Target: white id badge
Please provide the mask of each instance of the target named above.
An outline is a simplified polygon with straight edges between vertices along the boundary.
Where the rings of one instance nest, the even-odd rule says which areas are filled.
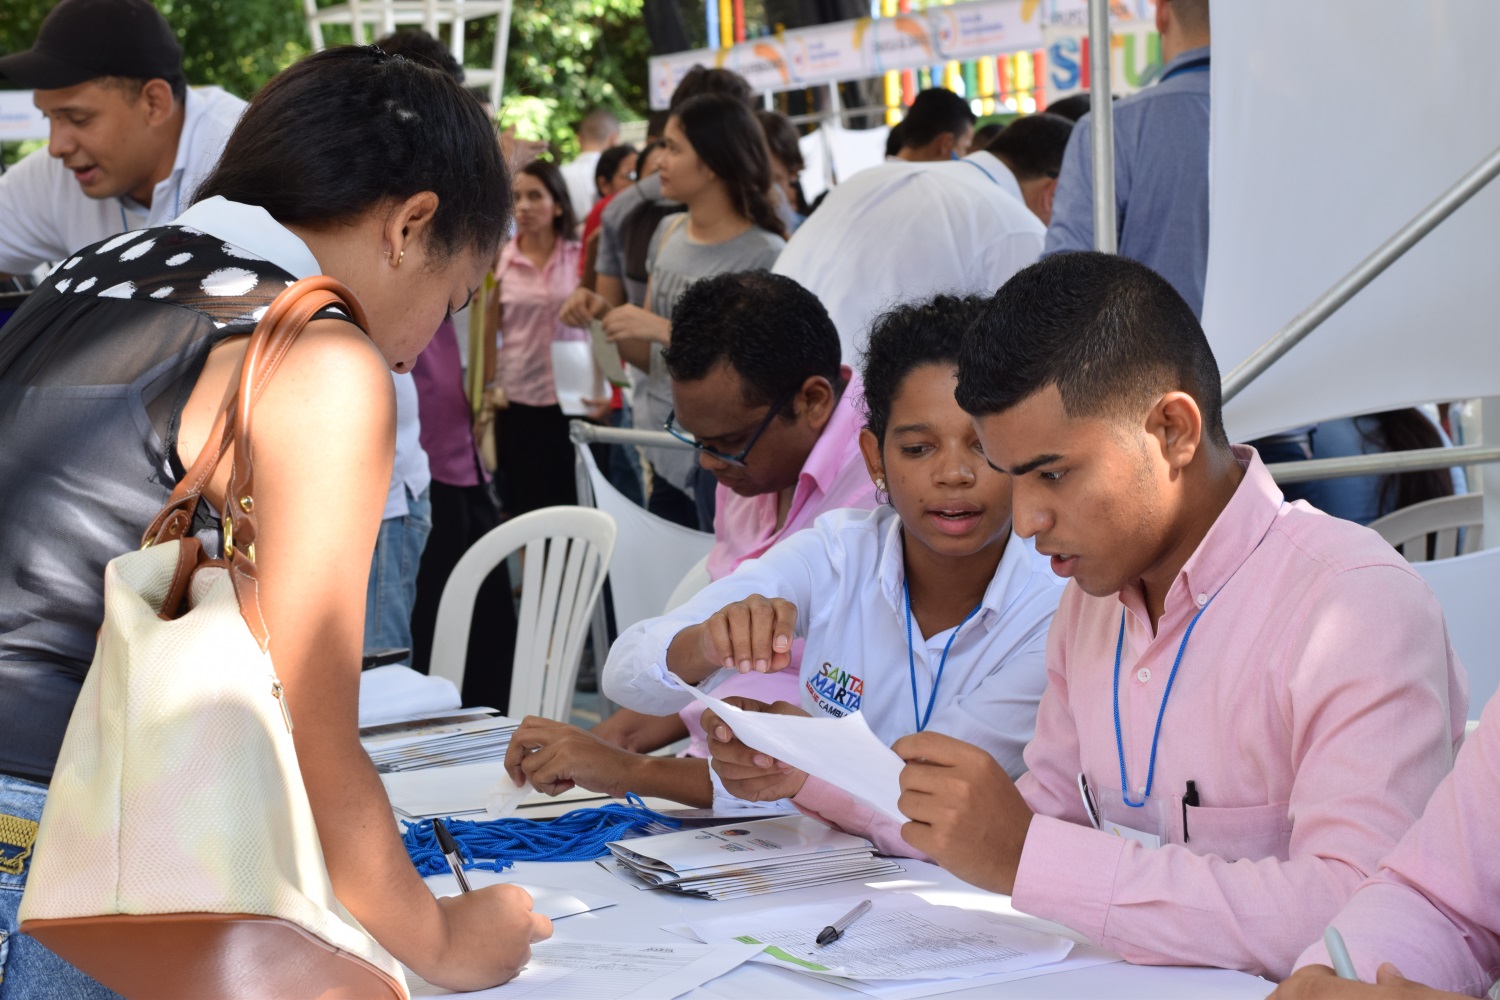
[[[1090,786],[1100,812],[1099,825],[1103,832],[1139,843],[1146,848],[1154,849],[1161,846],[1164,836],[1170,836],[1170,818],[1171,802],[1161,798],[1147,798],[1141,807],[1127,806],[1118,789]]]

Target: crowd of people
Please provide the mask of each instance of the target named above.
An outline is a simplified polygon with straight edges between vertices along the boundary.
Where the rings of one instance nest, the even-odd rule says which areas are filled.
[[[609,650],[600,683],[622,709],[592,728],[527,717],[505,760],[516,785],[658,796],[731,813],[776,804],[868,838],[887,854],[926,859],[1139,963],[1213,965],[1276,978],[1282,998],[1417,996],[1416,984],[1478,996],[1500,975],[1500,871],[1494,833],[1500,734],[1493,704],[1466,746],[1467,684],[1433,593],[1367,523],[1399,507],[1464,489],[1458,471],[1277,486],[1266,463],[1447,443],[1441,420],[1413,408],[1231,444],[1221,419],[1220,370],[1200,324],[1208,249],[1209,0],[1157,0],[1163,67],[1156,84],[1114,104],[1118,255],[1096,254],[1087,100],[983,128],[958,94],[924,90],[891,133],[888,159],[805,201],[798,130],[729,69],[694,67],[636,149],[604,110],[581,119],[578,157],[562,165],[502,133],[443,45],[419,31],[307,56],[245,102],[214,88],[187,88],[177,38],[146,0],[60,0],[29,50],[0,58],[0,76],[34,90],[52,139],[0,177],[0,272],[40,279],[0,342],[0,961],[3,998],[114,996],[18,929],[17,911],[64,732],[95,653],[106,562],[131,550],[177,483],[208,448],[260,315],[295,280],[326,273],[357,295],[364,316],[318,313],[256,402],[257,585],[308,795],[337,899],[388,952],[432,983],[464,990],[509,980],[551,927],[522,890],[502,885],[436,900],[414,871],[355,725],[361,663],[374,655],[428,668],[442,587],[467,548],[506,518],[577,501],[561,366],[596,323],[632,376],[627,392],[596,379],[583,416],[602,424],[671,433],[682,447],[601,447],[599,465],[620,491],[663,519],[713,534],[706,587],[667,615],[627,625]],[[679,688],[678,678],[752,710],[830,718],[859,712],[904,761],[899,825],[839,787],[766,757]],[[463,703],[506,706],[516,631],[511,581],[502,565],[479,591]],[[1320,936],[1330,922],[1342,929],[1363,984],[1334,979]],[[215,511],[233,513],[227,466],[204,491]],[[217,518],[190,526],[208,551],[229,553]]]

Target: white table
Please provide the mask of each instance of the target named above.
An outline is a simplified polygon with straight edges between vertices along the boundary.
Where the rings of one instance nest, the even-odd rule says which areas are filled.
[[[617,900],[618,905],[556,920],[555,937],[560,940],[649,943],[684,940],[660,928],[667,925],[733,913],[808,903],[860,894],[860,882],[850,881],[728,901],[713,901],[656,890],[638,890],[590,862],[522,862],[498,875],[471,873],[472,882],[515,881],[595,893]],[[1051,1000],[1055,998],[1182,1000],[1263,1000],[1274,988],[1270,982],[1241,973],[1213,969],[1139,966],[1118,962],[952,993],[943,996]],[[859,996],[836,985],[758,963],[744,965],[687,996],[693,1000],[801,1000],[805,998],[840,997],[849,1000]],[[1081,937],[1065,928],[1019,914],[1011,908],[1009,898],[976,890],[934,865],[901,858],[907,873],[864,883],[876,889],[913,892],[934,903],[1013,914],[1035,926],[1083,942]],[[523,815],[552,814],[592,803],[574,801],[523,809]]]

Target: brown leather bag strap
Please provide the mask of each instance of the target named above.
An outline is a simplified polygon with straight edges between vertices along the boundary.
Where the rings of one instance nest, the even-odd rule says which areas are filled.
[[[336,306],[364,331],[368,322],[356,297],[340,282],[324,275],[300,280],[278,295],[259,320],[247,346],[236,391],[217,418],[206,443],[144,535],[144,545],[185,538],[202,493],[232,445],[234,456],[223,512],[224,562],[228,565],[245,622],[264,651],[270,640],[259,608],[254,558],[255,522],[250,430],[252,408],[299,335],[319,312]],[[192,566],[179,565],[180,580],[173,580],[172,593],[185,592],[187,578],[196,567],[196,560]]]

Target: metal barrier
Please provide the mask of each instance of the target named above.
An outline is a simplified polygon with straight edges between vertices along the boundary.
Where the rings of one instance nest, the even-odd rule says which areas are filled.
[[[691,445],[664,431],[648,431],[600,426],[583,420],[574,419],[569,422],[569,434],[571,442],[586,444],[600,443],[605,444],[636,445],[642,447],[693,450]]]

